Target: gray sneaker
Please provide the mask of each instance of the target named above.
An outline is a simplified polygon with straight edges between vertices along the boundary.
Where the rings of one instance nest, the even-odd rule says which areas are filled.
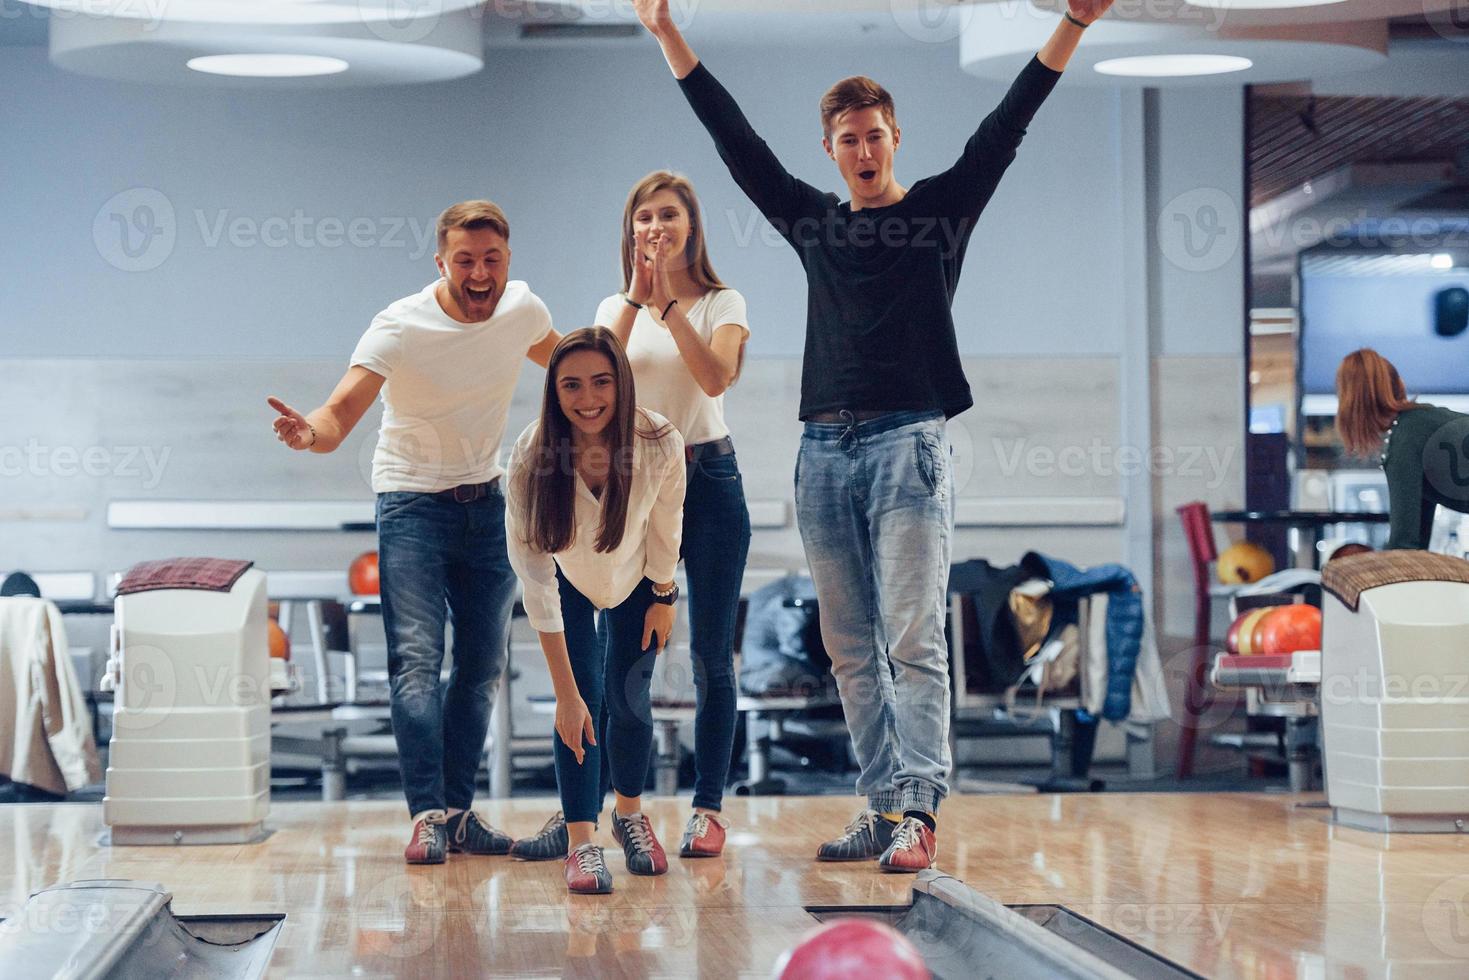
[[[543,861],[568,857],[569,843],[566,823],[562,811],[557,811],[536,835],[515,841],[510,847],[509,854],[515,858],[528,861]]]
[[[883,855],[891,843],[895,825],[876,811],[867,809],[860,812],[846,828],[842,836],[822,844],[818,850],[817,859],[824,861],[855,861],[876,859]]]

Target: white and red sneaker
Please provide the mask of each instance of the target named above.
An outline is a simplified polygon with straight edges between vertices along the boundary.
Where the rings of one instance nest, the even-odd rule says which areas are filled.
[[[404,851],[405,862],[409,864],[440,864],[445,862],[448,843],[447,824],[447,813],[442,810],[430,810],[414,816],[412,836]]]
[[[604,857],[603,848],[591,843],[578,846],[568,854],[564,863],[565,878],[569,892],[576,894],[609,894],[612,890],[612,879]]]
[[[892,841],[879,860],[879,867],[886,872],[915,873],[932,867],[936,858],[936,835],[926,824],[914,817],[908,817],[901,821],[893,832]]]
[[[716,814],[705,813],[696,811],[690,818],[681,841],[679,855],[683,858],[712,857],[721,855],[726,841],[726,831],[729,826],[729,821]]]

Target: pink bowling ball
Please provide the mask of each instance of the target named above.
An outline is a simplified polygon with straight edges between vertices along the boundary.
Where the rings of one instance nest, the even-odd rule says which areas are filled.
[[[782,955],[775,968],[775,976],[783,980],[847,980],[854,977],[885,978],[892,980],[930,980],[932,975],[914,945],[900,933],[884,923],[869,918],[843,918],[826,923],[810,932],[795,946]]]

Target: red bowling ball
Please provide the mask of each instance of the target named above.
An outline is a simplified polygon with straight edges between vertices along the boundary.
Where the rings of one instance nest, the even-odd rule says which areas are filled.
[[[880,977],[892,980],[929,980],[932,975],[917,950],[909,940],[892,927],[872,919],[846,918],[829,922],[809,933],[796,946],[784,953],[776,966],[775,975],[782,980],[846,980],[853,977]]]

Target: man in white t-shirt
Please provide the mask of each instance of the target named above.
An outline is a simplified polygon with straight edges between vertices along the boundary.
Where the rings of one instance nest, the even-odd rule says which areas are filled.
[[[512,840],[479,819],[471,809],[476,774],[485,742],[493,693],[505,663],[516,579],[507,557],[500,447],[523,355],[544,368],[559,339],[546,307],[523,281],[509,281],[509,225],[501,209],[486,200],[455,204],[440,215],[435,260],[442,278],[377,314],[352,355],[351,366],[325,404],[304,416],[272,396],[277,437],[292,449],[326,453],[337,449],[381,392],[384,411],[371,474],[377,509],[382,610],[388,644],[392,719],[404,789],[413,824],[404,859],[411,864],[442,863],[448,850],[480,854],[506,854]],[[446,691],[439,689],[447,620],[454,624],[453,668]]]

